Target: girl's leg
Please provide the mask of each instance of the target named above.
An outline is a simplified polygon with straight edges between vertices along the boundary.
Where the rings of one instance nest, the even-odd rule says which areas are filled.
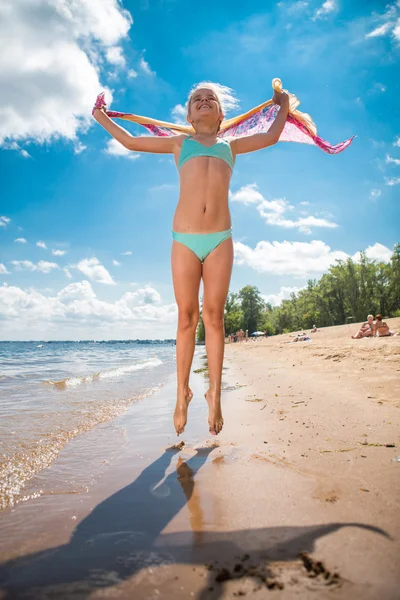
[[[210,385],[205,397],[209,406],[209,425],[210,433],[216,435],[221,431],[223,424],[221,408],[221,385],[225,338],[224,325],[224,309],[228,293],[233,261],[233,243],[231,237],[220,244],[206,259],[203,265],[203,276],[204,292],[203,309],[202,313],[205,329],[206,349],[207,353]]]
[[[189,387],[189,377],[195,345],[195,337],[199,316],[199,291],[201,276],[201,262],[193,252],[185,246],[174,241],[172,248],[171,259],[173,283],[175,296],[178,307],[178,322],[176,346],[177,370],[177,400],[174,415],[174,425],[178,435],[183,432],[186,424],[188,405],[192,397],[192,393]]]

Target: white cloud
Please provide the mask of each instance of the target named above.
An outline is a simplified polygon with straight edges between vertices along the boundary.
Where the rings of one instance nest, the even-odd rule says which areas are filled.
[[[260,241],[254,249],[240,242],[234,242],[235,256],[235,264],[240,265],[245,265],[261,273],[268,273],[278,275],[291,275],[301,278],[323,273],[338,260],[347,260],[351,256],[344,251],[338,250],[334,251],[324,242],[320,240],[314,240],[310,242],[276,242]],[[366,249],[367,257],[373,260],[388,262],[392,254],[391,250],[378,242]],[[352,256],[353,260],[359,260],[359,251]]]
[[[384,13],[378,16],[378,19],[374,14],[373,18],[376,23],[377,20],[381,21],[381,24],[377,26],[364,37],[369,38],[373,38],[385,36],[391,32],[392,36],[396,42],[400,42],[400,4],[398,0],[390,4],[386,4]]]
[[[305,206],[309,206],[310,204],[310,202],[306,201],[302,202],[300,202],[300,205]]]
[[[399,41],[400,43],[400,18],[398,18],[393,30],[393,36],[398,44]]]
[[[138,74],[134,69],[129,69],[127,73],[127,77],[130,78],[135,78],[139,75]]]
[[[121,263],[116,260],[113,260],[112,263],[114,266],[120,266]]]
[[[87,149],[87,147],[78,140],[77,139],[74,143],[74,154],[79,154],[83,152],[83,151]]]
[[[313,20],[314,20],[325,17],[326,16],[330,13],[337,9],[336,1],[334,0],[326,0],[321,6],[315,13]]]
[[[64,267],[63,270],[67,278],[70,279],[72,278],[72,275],[69,269],[70,268]]]
[[[149,287],[145,287],[134,292],[128,292],[124,294],[122,298],[127,306],[133,307],[134,306],[139,306],[156,304],[161,301],[161,297],[159,293],[153,288]]]
[[[76,337],[81,338],[83,329],[89,323],[90,338],[93,339],[93,331],[90,327],[95,326],[97,340],[104,331],[106,337],[115,338],[118,330],[118,337],[126,338],[130,335],[125,326],[130,323],[135,325],[135,334],[141,332],[146,337],[157,337],[162,324],[169,325],[167,333],[171,334],[176,323],[177,313],[176,304],[161,304],[161,298],[156,290],[147,288],[133,293],[129,292],[113,303],[99,300],[89,282],[85,280],[80,282],[69,284],[54,296],[46,296],[33,289],[26,291],[18,287],[4,284],[0,288],[0,316],[5,317],[4,324],[10,323],[7,333],[14,331],[21,332],[17,339],[28,336],[31,340],[37,330],[40,339],[46,338],[46,330],[53,328],[54,334],[51,338],[62,339],[63,335],[70,339],[74,326],[79,327]],[[149,326],[149,321],[157,324],[154,329]]]
[[[121,47],[117,46],[113,46],[106,49],[106,57],[108,62],[115,65],[124,67],[126,62],[122,52],[123,52]]]
[[[105,152],[113,156],[129,158],[129,159],[134,160],[138,159],[141,155],[132,151],[126,148],[115,139],[113,138],[107,142],[107,146]]]
[[[381,192],[382,193],[380,189],[372,189],[370,193],[370,199],[375,199],[381,196]]]
[[[139,64],[140,67],[144,73],[150,76],[153,76],[157,74],[155,72],[151,70],[149,63],[142,57]]]
[[[397,146],[400,147],[400,137],[399,135],[393,143],[393,146]]]
[[[400,165],[400,159],[393,158],[388,155],[386,155],[386,163],[391,164]]]
[[[286,299],[290,299],[292,294],[296,294],[303,288],[295,287],[282,286],[277,294],[262,295],[265,302],[269,303],[273,306],[279,306],[282,302],[282,301]]]
[[[93,257],[89,259],[84,259],[79,262],[75,267],[90,279],[93,281],[109,285],[117,285],[110,274],[104,266],[100,262],[96,257]]]
[[[11,220],[11,219],[5,216],[0,216],[0,227],[6,227]]]
[[[283,275],[293,275],[297,277],[304,277],[311,274],[324,273],[335,260],[345,260],[348,256],[344,251],[332,251],[330,247],[322,241],[314,240],[310,242],[278,242],[260,241],[254,249],[240,242],[235,242],[234,246],[235,252],[235,264],[240,265],[246,265],[261,273],[269,273]]]
[[[11,274],[7,269],[4,264],[0,263],[0,274]]]
[[[16,151],[24,158],[32,158],[31,155],[16,142],[12,141],[13,142],[4,142],[2,145],[3,148],[7,150],[12,150]]]
[[[379,243],[375,243],[374,245],[366,247],[365,253],[368,259],[380,262],[385,262],[385,263],[389,262],[393,254],[392,250],[383,245]],[[360,252],[357,252],[352,256],[353,260],[359,262],[360,258]]]
[[[39,248],[47,249],[47,247],[45,243],[46,242],[41,241],[37,241],[39,242],[36,242],[36,246],[41,247]]]
[[[397,185],[400,184],[400,177],[396,177],[398,178],[385,178],[386,185],[391,186]]]
[[[236,192],[230,195],[231,201],[241,203],[245,205],[254,204],[263,220],[269,225],[281,227],[289,229],[294,228],[306,234],[312,234],[312,228],[318,227],[329,228],[337,228],[337,224],[326,219],[313,216],[299,217],[296,220],[284,218],[285,213],[294,210],[294,206],[290,205],[286,199],[275,199],[268,202],[258,190],[257,184],[251,184],[242,187]]]
[[[127,256],[132,255],[132,251],[127,251],[120,254]]]
[[[390,30],[392,28],[392,24],[388,22],[382,25],[377,27],[372,31],[366,35],[366,38],[378,37],[386,35]]]
[[[55,263],[50,262],[41,260],[36,265],[32,261],[26,260],[19,261],[17,260],[13,260],[9,262],[17,268],[15,269],[20,271],[25,270],[34,272],[38,271],[46,274],[51,272],[51,271],[60,267]]]
[[[57,298],[62,301],[86,300],[90,300],[95,299],[96,295],[91,286],[90,282],[83,280],[85,281],[70,284],[57,293]]]
[[[241,187],[238,191],[234,193],[230,193],[230,197],[231,201],[235,202],[239,202],[245,205],[256,204],[263,202],[265,200],[262,194],[258,191],[258,187],[256,183],[250,184]]]
[[[176,104],[171,111],[171,114],[173,122],[179,124],[183,124],[187,125],[187,107],[186,107],[181,104]]]
[[[25,238],[17,238],[13,241],[16,243],[20,243],[24,244],[28,242],[27,241]]]
[[[27,139],[42,143],[58,136],[74,141],[78,132],[87,128],[92,121],[91,108],[99,90],[105,89],[99,80],[99,66],[102,61],[102,55],[127,35],[132,22],[129,12],[123,9],[118,0],[99,0],[95,2],[84,0],[59,0],[52,2],[45,0],[3,0],[0,6],[0,37],[2,41],[2,51],[0,55],[0,86],[1,90],[0,107],[3,117],[0,122],[0,141]]]
[[[58,256],[62,256],[66,254],[66,252],[65,250],[53,249],[52,252],[53,255]]]

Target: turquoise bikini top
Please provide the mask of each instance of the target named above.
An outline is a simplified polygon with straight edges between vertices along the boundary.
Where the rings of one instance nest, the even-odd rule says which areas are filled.
[[[178,162],[178,170],[189,160],[197,156],[212,157],[219,158],[226,162],[231,169],[233,170],[234,160],[231,148],[229,142],[226,140],[219,138],[215,144],[210,147],[204,145],[192,138],[192,136],[188,136],[183,142]]]

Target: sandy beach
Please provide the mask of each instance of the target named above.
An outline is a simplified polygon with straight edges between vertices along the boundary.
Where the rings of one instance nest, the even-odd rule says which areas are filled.
[[[260,599],[272,594],[277,598],[398,599],[400,583],[400,458],[400,337],[351,340],[357,324],[322,329],[307,343],[291,343],[288,335],[226,346],[223,385],[224,430],[216,439],[208,436],[206,404],[203,395],[208,385],[203,354],[196,358],[192,380],[193,398],[182,449],[166,449],[177,441],[171,426],[176,387],[174,378],[152,396],[133,405],[120,417],[74,439],[60,454],[57,460],[27,490],[30,499],[0,513],[1,559],[1,598],[51,598],[224,599],[240,597]],[[390,328],[400,330],[400,319],[388,319]],[[75,482],[75,488],[66,492],[62,482]],[[104,440],[115,439],[112,454]]]

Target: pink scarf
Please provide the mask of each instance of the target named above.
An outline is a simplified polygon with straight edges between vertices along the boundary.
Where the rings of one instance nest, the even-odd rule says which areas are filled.
[[[285,141],[303,143],[317,146],[329,154],[336,154],[342,151],[350,145],[355,136],[335,145],[331,144],[317,135],[317,129],[310,116],[297,110],[297,107],[300,103],[297,98],[286,90],[284,90],[289,96],[289,114],[283,130],[278,141]],[[267,132],[276,117],[279,107],[270,100],[243,114],[223,121],[219,133],[219,137],[238,137]],[[158,136],[170,136],[185,133],[189,135],[195,133],[190,125],[182,125],[165,122],[133,114],[106,110],[106,114],[111,118],[118,118],[131,121],[141,125],[152,134]],[[103,92],[96,99],[95,108],[102,108],[106,106]],[[282,82],[276,77],[272,82],[273,89],[278,92],[282,91]]]

